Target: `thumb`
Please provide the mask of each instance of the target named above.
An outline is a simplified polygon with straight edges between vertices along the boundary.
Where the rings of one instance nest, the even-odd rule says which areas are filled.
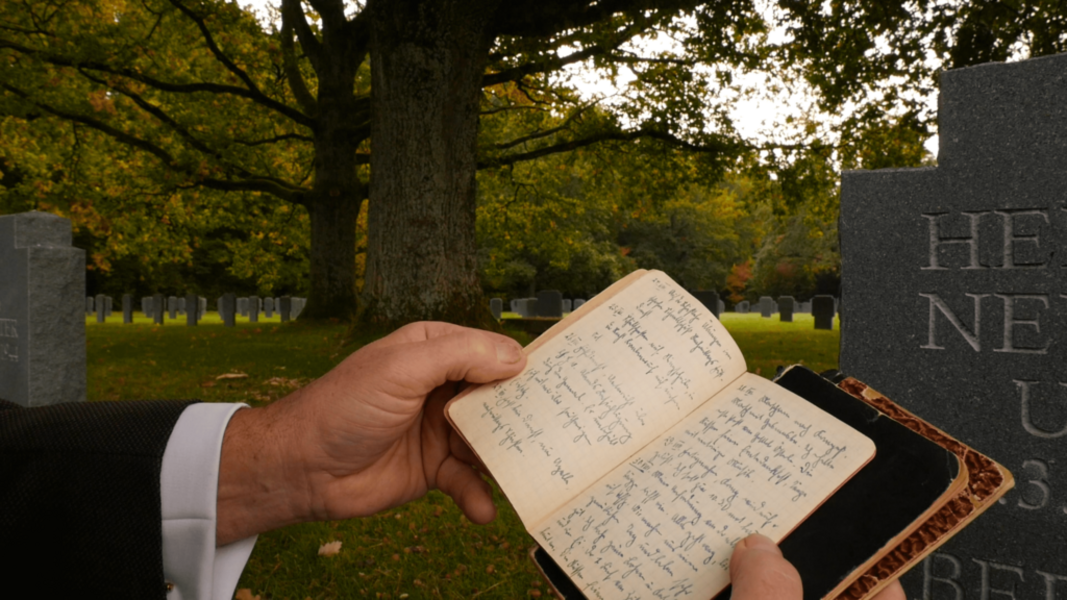
[[[411,375],[430,379],[424,382],[431,389],[449,381],[466,381],[474,383],[485,383],[513,376],[522,370],[526,362],[526,357],[520,345],[510,337],[480,330],[456,327],[442,332],[429,330],[424,340],[408,346],[405,351],[409,366],[414,368]]]
[[[768,538],[759,534],[754,534],[737,543],[730,561],[730,569],[733,600],[800,600],[802,596],[802,584],[798,572],[783,556],[778,547]]]

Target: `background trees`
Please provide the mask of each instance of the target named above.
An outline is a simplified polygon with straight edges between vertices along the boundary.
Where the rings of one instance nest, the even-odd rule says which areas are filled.
[[[478,269],[493,289],[607,279],[634,265],[663,266],[698,287],[713,286],[765,231],[753,281],[774,261],[775,240],[811,240],[815,231],[832,238],[834,170],[840,166],[912,165],[931,116],[919,102],[938,66],[1057,51],[1064,45],[1062,8],[1039,0],[1021,3],[810,3],[788,0],[757,6],[749,0],[612,0],[607,2],[407,0],[346,5],[340,0],[283,0],[275,26],[267,29],[235,5],[215,0],[22,0],[0,15],[0,211],[38,206],[72,216],[91,251],[92,265],[111,282],[131,268],[157,285],[194,286],[228,277],[271,291],[306,288],[309,316],[345,316],[355,309],[360,264],[366,265],[359,317],[384,327],[422,317],[477,322],[485,316]],[[727,115],[746,71],[779,74],[785,87],[807,85],[823,114],[838,114],[835,131],[816,126],[769,145],[741,137]],[[631,76],[617,97],[594,103],[567,81],[567,68],[580,63],[606,77]],[[540,234],[521,242],[475,225],[478,213],[488,223],[528,223],[523,230]],[[475,179],[478,169],[487,194],[477,202]],[[366,238],[358,226],[366,205]]]

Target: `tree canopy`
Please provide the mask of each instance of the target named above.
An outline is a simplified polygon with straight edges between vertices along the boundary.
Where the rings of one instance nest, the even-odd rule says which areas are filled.
[[[732,258],[751,241],[729,208],[742,188],[775,173],[771,184],[755,187],[784,218],[825,188],[826,166],[916,162],[916,142],[932,126],[916,96],[929,91],[936,68],[1063,50],[1066,12],[1054,2],[947,3],[924,0],[895,5],[854,0],[833,3],[673,0],[544,1],[374,0],[351,6],[339,0],[280,0],[278,24],[268,29],[234,3],[217,0],[18,0],[0,16],[0,211],[42,206],[69,216],[92,245],[91,264],[104,272],[122,260],[177,281],[228,252],[233,276],[254,274],[263,291],[306,286],[311,317],[358,315],[365,322],[387,326],[430,317],[478,324],[486,319],[478,268],[490,279],[532,266],[547,273],[560,264],[559,249],[576,243],[582,268],[608,278],[634,260],[685,272],[684,261],[711,246]],[[771,148],[739,135],[728,115],[744,73],[771,73],[810,86],[822,110],[844,114],[836,140],[823,140],[817,131]],[[698,165],[700,182],[670,170],[672,197],[654,203],[656,184],[644,187],[652,196],[624,201],[632,219],[600,219],[615,212],[597,186],[625,185],[642,194],[637,172],[602,182],[594,160],[562,158],[583,149],[661,157],[663,163]],[[547,218],[551,235],[498,254],[508,260],[495,264],[477,245],[507,230],[494,225],[521,215],[532,222]],[[569,69],[579,65],[611,78],[627,72],[633,78],[617,98],[590,102],[567,80]],[[523,177],[534,177],[568,212],[557,220],[523,189]],[[567,177],[546,172],[570,161],[579,170]],[[363,251],[365,268],[361,298],[355,296]],[[479,208],[475,173],[488,193]],[[295,267],[307,253],[307,273]]]

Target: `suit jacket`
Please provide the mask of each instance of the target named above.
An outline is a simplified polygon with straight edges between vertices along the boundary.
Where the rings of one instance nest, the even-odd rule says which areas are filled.
[[[0,560],[0,588],[33,591],[35,597],[85,597],[117,599],[166,599],[166,586],[163,574],[160,475],[163,454],[176,421],[190,401],[140,401],[73,403],[26,409],[0,399],[0,547],[8,558]]]

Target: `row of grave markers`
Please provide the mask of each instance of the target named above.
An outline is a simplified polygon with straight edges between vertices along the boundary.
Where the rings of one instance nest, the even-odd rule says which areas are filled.
[[[283,323],[298,317],[306,304],[306,299],[295,297],[261,298],[257,296],[243,297],[239,298],[230,293],[218,298],[216,306],[225,326],[234,326],[237,316],[248,318],[249,322],[258,322],[260,314],[269,319],[274,318],[274,313],[278,313]],[[187,326],[196,326],[207,312],[208,302],[206,298],[191,294],[183,297],[170,296],[165,298],[162,294],[141,298],[141,312],[156,324],[163,324],[165,317],[175,321],[181,316],[185,317]],[[109,296],[100,294],[95,297],[85,297],[85,311],[87,315],[96,313],[96,322],[103,323],[112,315],[113,299]],[[133,324],[133,296],[126,293],[122,299],[123,324]],[[195,305],[196,310],[188,310]]]
[[[769,318],[778,313],[781,322],[792,322],[794,313],[812,314],[815,320],[814,329],[832,330],[834,318],[839,312],[839,301],[831,295],[817,295],[808,302],[796,302],[792,296],[782,296],[777,301],[767,296],[761,297],[754,306],[748,300],[737,303],[734,307],[734,312],[744,314],[751,312],[760,312],[763,317]],[[564,299],[559,291],[550,290],[539,292],[537,297],[510,300],[510,310],[523,318],[558,318],[580,307],[586,302],[582,299]],[[725,310],[725,304],[714,291],[697,291],[692,294],[718,318]],[[503,299],[493,297],[490,301],[490,309],[495,319],[501,320],[503,311]]]

